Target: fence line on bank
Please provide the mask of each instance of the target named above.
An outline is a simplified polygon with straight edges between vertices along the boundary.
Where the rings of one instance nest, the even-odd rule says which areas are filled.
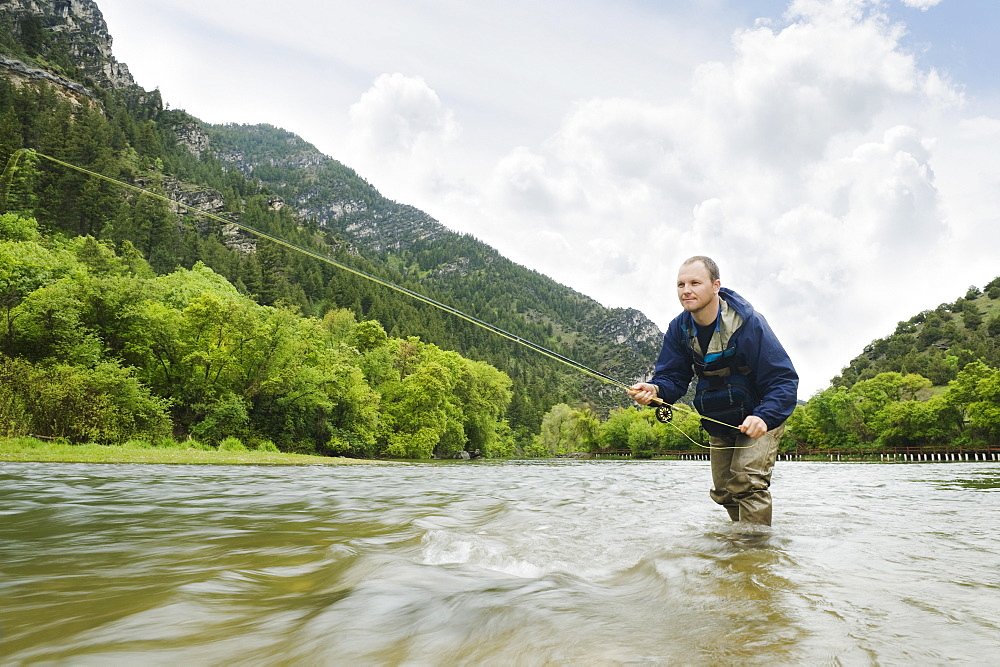
[[[800,448],[796,450],[780,451],[777,456],[778,460],[826,460],[831,461],[854,460],[875,460],[887,462],[984,461],[1000,461],[1000,446],[991,445],[979,447],[931,450],[920,447],[896,447],[877,450],[823,449],[810,449]],[[587,457],[592,459],[613,458],[668,458],[682,460],[707,460],[711,457],[708,452],[685,450],[654,450],[650,452],[644,452],[637,456],[629,449],[601,449],[588,453]]]

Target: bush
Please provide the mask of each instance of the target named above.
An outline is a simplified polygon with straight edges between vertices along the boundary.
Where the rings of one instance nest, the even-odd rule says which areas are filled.
[[[24,360],[14,359],[0,355],[0,436],[5,437],[24,436],[31,432],[32,416],[26,404],[24,393],[25,377],[31,372],[31,365]]]
[[[196,437],[211,441],[217,441],[227,437],[234,433],[244,433],[249,420],[248,406],[244,400],[234,394],[230,393],[209,404],[197,404],[191,407],[203,414],[202,420],[191,426],[191,433]]]
[[[49,444],[39,439],[28,436],[23,437],[13,437],[6,441],[6,446],[15,451],[32,450],[49,446]]]
[[[284,443],[287,452],[295,454],[316,456],[320,455],[316,447],[315,443],[308,441],[296,441],[291,443]]]
[[[280,451],[276,445],[270,440],[264,440],[257,443],[255,449],[256,451],[272,453],[280,453]]]
[[[239,438],[230,436],[223,439],[219,445],[218,450],[221,451],[236,451],[245,452],[249,450]]]
[[[551,451],[544,445],[538,442],[534,442],[524,447],[523,452],[525,457],[530,458],[548,458],[552,457]]]
[[[178,445],[178,447],[199,451],[215,451],[216,448],[211,445],[189,437],[187,441]]]
[[[118,443],[142,436],[155,436],[170,429],[166,400],[156,397],[133,376],[133,372],[114,363],[101,363],[92,368],[60,364],[50,366],[34,365],[22,361],[18,372],[10,378],[11,390],[21,395],[25,412],[30,415],[31,431],[40,435],[63,437],[74,442]]]

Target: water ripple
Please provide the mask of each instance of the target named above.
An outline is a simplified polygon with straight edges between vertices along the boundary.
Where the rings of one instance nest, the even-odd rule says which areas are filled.
[[[707,497],[708,466],[701,462],[590,462],[571,461],[333,468],[273,468],[4,464],[0,478],[0,663],[284,664],[631,663],[734,664],[988,662],[998,650],[1000,569],[1000,495],[993,492],[1000,470],[995,464],[880,465],[783,463],[775,473],[776,525],[771,535],[747,541]]]

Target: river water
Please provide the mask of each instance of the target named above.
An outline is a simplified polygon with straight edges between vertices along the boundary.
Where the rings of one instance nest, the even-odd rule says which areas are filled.
[[[1000,652],[1000,463],[871,464],[779,462],[774,475],[775,527],[765,538],[746,538],[708,498],[709,465],[695,461],[562,461],[321,467],[229,467],[0,463],[0,664],[126,664],[608,664],[996,664]]]

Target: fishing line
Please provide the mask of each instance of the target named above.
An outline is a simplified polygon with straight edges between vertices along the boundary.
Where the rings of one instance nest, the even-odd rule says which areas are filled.
[[[629,385],[567,357],[475,317],[402,286],[390,282],[340,262],[327,255],[309,249],[244,223],[231,220],[172,199],[168,197],[27,148],[21,148],[12,154],[0,178],[0,204],[6,209],[8,190],[14,173],[21,158],[26,155],[42,158],[61,166],[116,185],[127,190],[143,194],[223,224],[233,226],[264,239],[317,259],[352,274],[371,281],[439,309],[581,372],[604,383],[613,385],[627,391],[631,389]],[[741,449],[750,447],[729,447],[707,446],[697,442],[671,422],[673,409],[681,409],[697,415],[694,409],[682,404],[671,404],[658,398],[654,398],[659,421],[670,424],[695,445],[707,449]],[[738,427],[700,414],[700,418],[738,430]]]

